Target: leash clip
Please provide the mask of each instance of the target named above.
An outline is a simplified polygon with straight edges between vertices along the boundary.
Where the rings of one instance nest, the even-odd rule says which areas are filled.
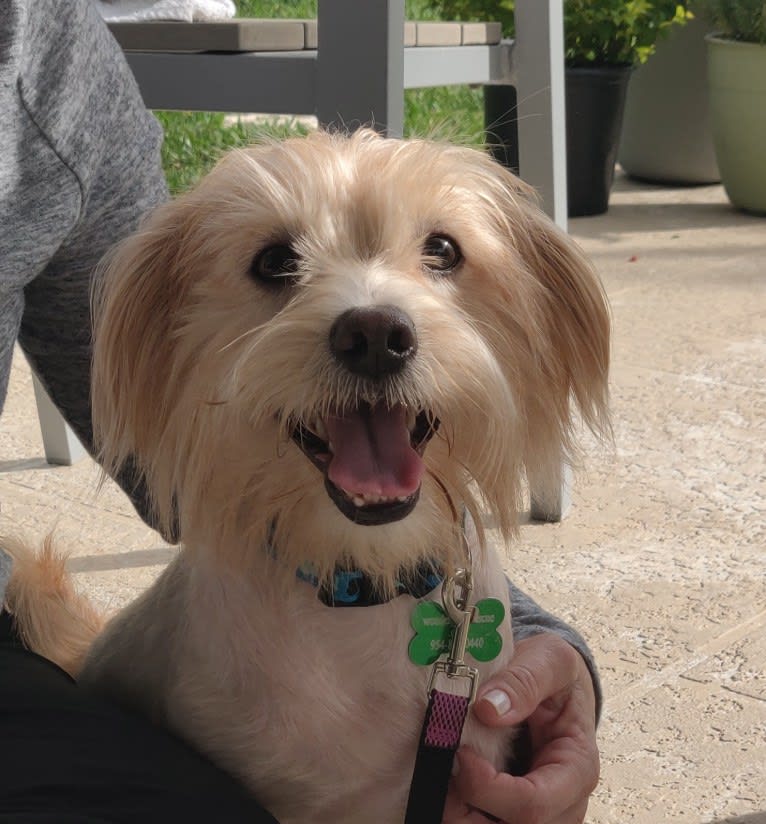
[[[430,696],[438,675],[445,675],[449,680],[465,679],[469,681],[468,705],[474,702],[478,688],[478,670],[464,662],[470,626],[475,614],[475,606],[467,607],[472,589],[471,572],[467,569],[458,569],[444,580],[442,591],[442,600],[446,613],[455,625],[450,652],[445,660],[434,662],[428,684],[427,693]]]
[[[427,690],[428,702],[413,772],[405,817],[405,824],[439,824],[442,820],[455,753],[459,746],[469,706],[475,701],[478,688],[478,670],[465,664],[465,657],[470,627],[478,609],[468,605],[472,589],[470,553],[466,541],[467,568],[457,570],[445,579],[442,586],[442,599],[444,611],[454,626],[450,651],[446,658],[433,663]],[[440,675],[449,680],[459,679],[468,682],[468,695],[441,691],[435,688],[435,682]],[[444,626],[444,615],[440,615],[440,625]],[[413,625],[416,631],[421,627]]]

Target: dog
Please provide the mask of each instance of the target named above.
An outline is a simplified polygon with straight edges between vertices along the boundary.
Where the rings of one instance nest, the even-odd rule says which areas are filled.
[[[430,667],[409,660],[413,606],[442,597],[442,584],[470,570],[473,602],[493,597],[511,614],[499,555],[488,547],[483,525],[491,520],[505,543],[513,539],[527,484],[554,493],[562,460],[576,460],[574,414],[597,434],[608,427],[609,311],[599,279],[580,249],[541,212],[531,188],[480,151],[423,140],[394,140],[364,129],[351,135],[323,133],[232,151],[196,188],[157,210],[139,232],[117,245],[103,264],[94,296],[93,416],[101,463],[113,475],[128,463],[139,468],[157,525],[180,534],[183,549],[150,589],[107,622],[76,594],[51,549],[34,559],[20,548],[8,602],[27,644],[71,671],[81,682],[168,726],[242,781],[282,823],[349,824],[364,819],[384,824],[402,821],[426,707]],[[512,756],[511,734],[479,725],[468,713],[462,739],[501,770]],[[497,658],[476,665],[482,679],[507,666],[513,651],[510,619],[497,628],[503,646]],[[339,608],[363,594],[366,608]]]

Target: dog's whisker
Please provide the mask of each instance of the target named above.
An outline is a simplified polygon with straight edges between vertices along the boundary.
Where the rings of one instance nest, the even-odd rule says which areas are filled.
[[[457,523],[459,520],[459,515],[458,510],[445,484],[437,473],[431,470],[427,470],[427,473],[433,480],[442,492],[450,510],[453,522]]]
[[[237,344],[262,330],[262,325],[248,329],[224,345],[218,350],[218,354],[222,354]]]
[[[264,501],[268,505],[277,505],[284,500],[291,499],[310,487],[310,484],[306,483],[301,483],[292,487],[284,489],[278,494],[272,494]]]

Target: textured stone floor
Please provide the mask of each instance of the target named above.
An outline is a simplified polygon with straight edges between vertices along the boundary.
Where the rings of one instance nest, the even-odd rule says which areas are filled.
[[[591,803],[588,824],[766,824],[766,366],[766,220],[733,212],[720,186],[667,190],[618,180],[608,215],[572,220],[571,231],[597,262],[611,299],[615,325],[612,385],[616,448],[592,451],[585,471],[577,478],[572,514],[560,525],[526,525],[507,562],[512,577],[546,606],[571,621],[589,638],[601,667],[607,699],[600,734],[603,761],[602,782]],[[141,524],[120,492],[109,484],[97,494],[98,470],[87,460],[69,468],[48,467],[43,460],[29,373],[17,356],[5,413],[0,421],[0,534],[14,530],[37,536],[52,528],[73,554],[71,565],[83,587],[110,608],[125,603],[150,583],[174,552]]]

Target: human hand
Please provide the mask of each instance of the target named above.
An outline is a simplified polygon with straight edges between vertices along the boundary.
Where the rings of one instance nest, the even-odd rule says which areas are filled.
[[[545,632],[518,641],[511,665],[484,685],[474,708],[474,714],[482,723],[492,727],[516,726],[524,722],[528,725],[531,743],[531,767],[525,775],[518,777],[496,771],[490,763],[467,748],[461,748],[456,755],[456,776],[452,779],[442,824],[485,824],[490,821],[519,822],[526,824],[582,824],[591,794],[599,781],[599,756],[596,739],[595,695],[591,675],[581,655],[558,635]]]

